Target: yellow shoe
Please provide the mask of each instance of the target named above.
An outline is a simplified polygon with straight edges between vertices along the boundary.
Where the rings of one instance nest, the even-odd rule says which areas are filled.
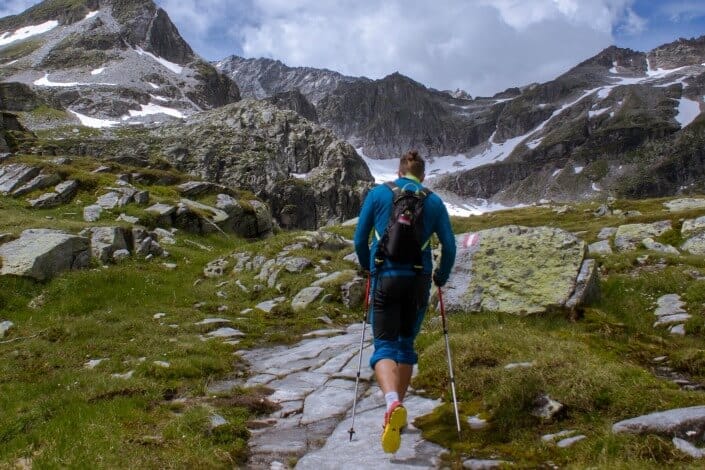
[[[407,412],[403,405],[396,400],[392,405],[390,409],[385,415],[385,420],[384,429],[381,438],[382,449],[386,453],[394,453],[398,451],[401,441],[400,434],[402,429],[407,423]]]

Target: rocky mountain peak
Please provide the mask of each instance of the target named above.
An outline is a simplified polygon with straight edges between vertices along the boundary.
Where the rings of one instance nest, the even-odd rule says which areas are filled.
[[[43,95],[51,108],[69,110],[68,118],[90,127],[111,127],[138,122],[158,122],[187,116],[194,112],[239,100],[239,91],[235,83],[197,55],[182,37],[166,12],[149,0],[47,0],[20,14],[0,20],[0,35],[4,36],[0,48],[0,81],[24,83]]]
[[[216,68],[231,77],[239,86],[243,97],[259,99],[268,98],[280,93],[284,93],[297,89],[314,105],[325,96],[337,88],[340,83],[348,83],[358,81],[370,81],[364,78],[351,77],[325,69],[318,69],[307,67],[290,67],[277,60],[267,58],[247,59],[233,55],[214,64]]]
[[[696,64],[701,64],[705,63],[705,35],[700,37],[688,39],[681,38],[676,41],[663,45],[652,50],[648,55],[649,63],[653,69],[671,69]]]

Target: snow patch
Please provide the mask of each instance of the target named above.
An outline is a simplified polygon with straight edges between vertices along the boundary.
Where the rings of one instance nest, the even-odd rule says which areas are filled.
[[[19,61],[17,60],[13,60],[7,63],[1,64],[0,65],[0,66],[4,67],[5,66],[9,66]]]
[[[117,86],[112,83],[101,83],[103,82],[95,83],[67,82],[53,82],[49,80],[49,74],[47,73],[41,78],[34,81],[33,84],[38,86],[57,87],[89,86],[101,85],[112,86]]]
[[[304,179],[310,174],[308,173],[290,173],[291,176],[298,179]]]
[[[598,192],[602,191],[600,187],[596,184],[598,183],[593,182],[592,185],[592,190]]]
[[[147,83],[154,89],[158,89],[161,88],[157,85],[153,83],[149,82]]]
[[[59,22],[55,20],[53,20],[37,25],[24,27],[16,30],[12,33],[6,32],[0,35],[0,46],[41,34],[45,33],[58,26]]]
[[[101,68],[95,69],[90,72],[92,76],[93,75],[97,75],[102,73],[105,69],[105,67],[103,67]]]
[[[527,146],[528,147],[533,150],[534,149],[538,147],[541,143],[543,139],[543,137],[536,139],[531,141],[526,144]]]
[[[96,128],[105,128],[114,126],[119,124],[119,122],[94,118],[81,114],[70,109],[69,112],[76,116],[79,120],[83,126],[87,127]]]
[[[584,167],[585,166],[578,166],[574,167],[574,172],[575,174],[579,174],[583,171]]]
[[[556,170],[552,173],[552,177],[554,177],[561,173],[562,171],[562,169],[558,169]]]
[[[84,19],[84,20],[87,19],[94,17],[99,13],[98,9],[97,11],[92,11],[88,13]]]
[[[146,51],[139,47],[136,47],[135,51],[136,51],[138,55],[146,55],[150,57],[168,69],[177,74],[181,74],[183,70],[183,67],[175,63],[166,60],[160,57],[154,55]]]
[[[680,124],[682,128],[686,127],[695,120],[700,113],[700,103],[686,98],[679,99],[678,112],[675,118]]]
[[[121,120],[126,120],[132,117],[141,117],[151,115],[159,114],[163,114],[183,119],[185,116],[181,111],[171,108],[161,106],[151,103],[145,105],[141,105],[141,110],[129,110],[129,116],[123,116]]]
[[[612,62],[613,67],[609,69],[609,72],[613,74],[617,74],[618,72],[616,66],[617,68],[617,62],[615,61]]]
[[[610,110],[609,106],[608,108],[604,108],[593,111],[589,111],[588,114],[589,114],[589,118],[593,118],[593,117],[601,115]]]
[[[155,100],[164,102],[168,102],[169,100],[166,98],[161,96],[150,94],[150,97]]]
[[[479,199],[477,204],[466,203],[458,205],[449,203],[445,201],[444,202],[450,216],[466,217],[474,215],[480,215],[485,213],[514,208],[525,207],[525,205],[521,205],[510,207],[495,203],[490,203],[483,199]]]

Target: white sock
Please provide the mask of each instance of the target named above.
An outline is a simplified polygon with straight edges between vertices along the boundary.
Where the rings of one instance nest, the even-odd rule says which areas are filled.
[[[385,398],[387,409],[388,412],[391,407],[391,406],[395,401],[399,401],[399,398],[398,393],[394,391],[395,392],[389,392],[385,394]]]

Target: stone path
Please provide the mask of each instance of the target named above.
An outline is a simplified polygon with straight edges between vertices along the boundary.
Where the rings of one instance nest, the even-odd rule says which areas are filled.
[[[265,385],[275,391],[268,398],[281,405],[281,409],[257,422],[249,443],[251,456],[248,468],[271,469],[296,467],[302,469],[358,469],[377,468],[410,469],[437,468],[443,448],[422,439],[420,431],[411,424],[414,418],[431,412],[441,402],[423,398],[411,392],[405,401],[409,414],[410,425],[402,437],[402,446],[396,454],[383,454],[379,441],[384,410],[384,399],[378,387],[372,383],[372,372],[368,365],[371,349],[369,341],[365,341],[353,440],[349,441],[349,433],[360,342],[361,324],[356,324],[344,330],[323,330],[310,334],[310,338],[290,347],[283,346],[242,352],[242,357],[250,363],[251,377],[246,381],[245,386]],[[368,326],[365,338],[371,334]],[[224,384],[213,387],[223,389]]]

